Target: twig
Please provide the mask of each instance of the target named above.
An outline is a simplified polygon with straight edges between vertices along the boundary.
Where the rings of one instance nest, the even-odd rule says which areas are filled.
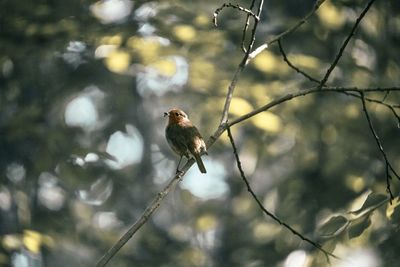
[[[214,144],[226,129],[238,123],[246,120],[254,116],[275,106],[295,98],[315,93],[342,92],[363,92],[361,93],[375,92],[400,91],[400,87],[372,88],[368,88],[360,89],[356,87],[326,87],[325,90],[319,90],[316,86],[307,90],[302,90],[296,93],[285,95],[273,101],[228,123],[221,123],[212,136],[210,136],[206,143],[208,150]],[[153,201],[148,206],[141,216],[130,228],[99,261],[96,266],[98,267],[106,265],[109,261],[134,234],[145,224],[177,182],[184,176],[189,168],[194,164],[195,160],[191,159],[183,166],[181,173],[175,175],[163,190],[159,192]]]
[[[244,53],[247,53],[247,49],[245,47],[245,40],[247,32],[248,26],[249,28],[250,19],[251,15],[249,14],[247,14],[246,22],[243,29],[242,35],[241,48]],[[252,0],[252,2],[249,9],[252,10],[254,6],[255,2],[255,0]]]
[[[400,108],[396,105],[390,104],[385,103],[384,100],[380,100],[369,98],[364,96],[364,100],[374,103],[382,105],[389,109],[390,109],[394,116],[397,120],[397,125],[399,129],[400,127],[400,117],[397,113],[395,109],[396,108]],[[342,92],[343,94],[361,99],[361,97],[359,94],[348,92]],[[392,91],[386,91],[386,95]]]
[[[287,57],[285,53],[281,43],[281,39],[278,40],[279,49],[284,60],[288,65],[290,67],[293,69],[297,72],[301,74],[311,81],[314,82],[319,83],[320,81],[301,70],[292,64]]]
[[[213,22],[215,27],[217,27],[218,26],[217,21],[219,13],[226,7],[234,8],[246,13],[248,17],[249,16],[251,16],[256,19],[254,20],[259,20],[259,19],[258,15],[254,14],[251,10],[243,7],[238,4],[226,3],[223,4],[223,5],[215,10],[213,16]],[[254,3],[254,1],[253,0],[252,7]]]
[[[390,196],[390,204],[394,198],[393,194],[391,190],[390,179],[391,181],[392,177],[390,174],[391,173],[398,179],[400,180],[400,177],[390,163],[381,143],[379,138],[374,128],[365,103],[364,94],[363,92],[358,92],[360,93],[363,110],[371,132],[383,157],[385,161],[386,169],[386,175],[387,191]]]
[[[129,240],[148,220],[155,211],[161,204],[163,200],[179,181],[189,168],[194,163],[193,159],[185,165],[180,173],[176,174],[174,178],[168,183],[162,191],[160,191],[143,213],[140,217],[118,241],[103,255],[101,259],[97,262],[96,267],[102,267],[106,265],[109,261]]]
[[[318,9],[325,1],[326,0],[317,0],[314,5],[312,10],[296,24],[287,30],[278,35],[273,37],[269,40],[267,41],[259,47],[254,50],[249,56],[250,58],[254,58],[255,57],[265,49],[272,44],[283,38],[285,36],[293,32],[299,28],[301,26],[308,21],[308,20]]]
[[[364,9],[359,16],[353,26],[349,34],[346,38],[339,50],[339,51],[335,58],[333,62],[328,69],[322,80],[321,80],[319,88],[321,89],[325,84],[329,77],[332,71],[333,71],[341,57],[346,47],[350,40],[353,36],[359,24],[375,0],[371,0]]]
[[[264,1],[265,0],[260,0],[258,5],[256,17],[251,34],[250,42],[249,43],[245,54],[242,60],[238,66],[233,77],[229,86],[225,101],[221,119],[220,124],[221,125],[225,124],[228,121],[228,117],[230,105],[231,102],[233,97],[233,93],[237,83],[240,74],[248,63],[249,55],[253,47],[255,40],[255,35],[258,24],[262,9]]]
[[[318,86],[303,90],[301,90],[295,93],[290,93],[283,96],[270,102],[263,106],[254,110],[235,119],[231,121],[226,125],[229,127],[248,119],[262,112],[266,111],[275,106],[295,98],[308,95],[308,94],[319,93],[348,92],[385,92],[389,90],[392,91],[400,91],[400,87],[376,88],[368,88],[360,89],[356,87],[325,87],[324,90],[320,90]]]
[[[284,222],[275,215],[266,209],[252,189],[247,178],[244,173],[234,140],[229,126],[228,126],[227,131],[233,150],[234,155],[236,160],[236,163],[240,173],[242,179],[246,185],[247,189],[260,208],[265,214],[297,236],[325,254],[328,260],[330,255],[332,258],[341,259],[332,253],[327,251],[319,244],[306,237]]]

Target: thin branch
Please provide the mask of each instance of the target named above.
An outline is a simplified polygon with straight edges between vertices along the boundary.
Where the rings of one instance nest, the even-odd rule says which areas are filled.
[[[400,177],[392,166],[385,152],[378,136],[375,130],[368,112],[365,101],[363,92],[358,92],[360,93],[363,110],[371,132],[383,157],[385,161],[386,169],[386,175],[387,191],[390,196],[390,204],[394,198],[393,194],[391,190],[390,179],[391,181],[392,177],[390,174],[391,173],[398,179],[400,180]]]
[[[290,231],[301,239],[312,245],[314,247],[324,253],[326,257],[330,256],[337,259],[341,259],[330,252],[327,251],[319,244],[306,237],[286,223],[284,222],[275,215],[266,209],[252,189],[249,182],[244,173],[234,140],[229,126],[227,132],[231,143],[238,168],[242,179],[246,185],[247,189],[260,208],[264,213],[275,221],[282,226]]]
[[[296,71],[297,72],[301,74],[308,79],[313,82],[319,83],[320,81],[301,70],[292,64],[287,57],[285,53],[281,43],[281,39],[278,40],[279,49],[284,60],[288,65],[290,67]]]
[[[349,34],[345,40],[340,48],[338,53],[335,58],[333,62],[328,69],[325,75],[321,81],[320,84],[320,89],[324,86],[328,79],[332,71],[333,71],[341,57],[342,56],[345,49],[350,40],[353,36],[355,32],[355,31],[363,18],[368,11],[371,6],[374,2],[376,0],[371,0],[364,9],[359,16],[353,26]]]
[[[317,0],[314,5],[312,10],[296,24],[287,30],[278,35],[273,37],[269,40],[253,51],[249,56],[250,58],[254,58],[255,57],[265,49],[272,44],[283,38],[285,36],[295,31],[301,26],[308,21],[308,20],[319,8],[325,1],[326,0]]]
[[[248,62],[250,51],[251,53],[255,40],[255,35],[258,24],[262,9],[264,1],[265,0],[260,0],[258,6],[256,17],[251,34],[250,43],[249,43],[245,54],[241,62],[238,66],[233,77],[229,86],[225,101],[221,119],[220,124],[220,125],[227,124],[230,105],[231,102],[233,97],[233,93],[237,83],[240,74],[243,70]]]
[[[356,87],[325,87],[324,90],[320,90],[318,86],[308,89],[304,90],[300,90],[294,93],[290,93],[283,96],[270,102],[263,106],[254,110],[235,119],[231,121],[226,125],[229,127],[248,119],[262,112],[266,111],[275,106],[293,99],[298,97],[305,96],[309,94],[318,93],[347,92],[377,92],[396,91],[400,91],[400,87],[374,88],[366,88],[360,89]]]
[[[383,100],[379,100],[371,98],[365,97],[364,95],[364,100],[374,103],[382,105],[389,109],[390,109],[394,116],[397,120],[397,125],[399,129],[400,127],[400,117],[397,113],[395,109],[396,108],[400,108],[396,105],[390,104],[384,102],[384,98]],[[361,99],[361,97],[359,94],[348,92],[341,92],[344,94]],[[385,95],[387,95],[387,94],[392,91],[386,91]]]
[[[252,6],[251,8],[249,9],[243,7],[238,4],[226,3],[223,4],[223,5],[215,10],[213,16],[213,22],[215,27],[219,26],[218,25],[217,21],[219,13],[226,7],[231,7],[229,8],[237,9],[247,14],[248,17],[251,16],[256,20],[260,20],[259,19],[258,15],[254,14],[251,10]],[[254,0],[252,4],[253,7],[254,2]]]
[[[247,31],[249,26],[251,14],[247,14],[246,22],[243,29],[242,35],[241,48],[244,53],[247,53],[247,50],[245,46],[245,42]],[[254,6],[255,2],[255,0],[252,0],[252,2],[249,9],[252,10]]]
[[[168,194],[174,186],[178,183],[189,168],[194,162],[193,158],[190,162],[190,159],[187,164],[183,168],[183,169],[180,173],[176,174],[174,178],[168,183],[162,191],[160,191],[143,213],[140,217],[118,241],[103,255],[101,259],[97,262],[96,267],[102,267],[106,265],[110,260],[133,236],[148,220],[160,205],[163,200]]]
[[[213,135],[208,138],[206,145],[209,150],[226,129],[238,123],[248,119],[275,106],[295,98],[315,93],[339,92],[364,92],[362,93],[374,92],[400,91],[400,87],[374,88],[368,88],[360,89],[356,87],[326,87],[325,90],[320,90],[316,87],[306,90],[302,90],[296,93],[288,94],[277,99],[228,123],[221,123]],[[163,200],[171,190],[182,178],[194,163],[194,159],[190,159],[183,167],[180,173],[174,176],[162,191],[160,191],[151,203],[147,207],[140,217],[106,254],[102,256],[96,266],[99,267],[105,266],[110,260],[122,247],[148,220],[160,205]]]

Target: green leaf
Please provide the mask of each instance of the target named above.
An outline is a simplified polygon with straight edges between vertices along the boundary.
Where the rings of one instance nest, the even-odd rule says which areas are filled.
[[[388,201],[388,196],[383,194],[380,194],[372,193],[370,194],[369,194],[366,200],[360,209],[359,209],[355,211],[351,211],[350,213],[355,215],[359,215],[365,212],[368,212],[384,203]]]
[[[329,219],[324,225],[323,224],[319,230],[319,231],[321,235],[327,237],[331,237],[335,236],[339,234],[346,228],[349,223],[348,219],[341,215],[337,215],[339,216],[334,216]]]
[[[371,224],[371,220],[369,214],[368,216],[364,216],[352,222],[349,228],[348,233],[350,239],[360,236]]]

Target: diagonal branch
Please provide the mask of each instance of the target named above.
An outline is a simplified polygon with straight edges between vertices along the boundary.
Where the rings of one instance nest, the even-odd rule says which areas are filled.
[[[287,57],[286,53],[285,53],[281,43],[281,39],[279,39],[278,42],[279,49],[284,60],[288,65],[290,67],[296,71],[297,72],[301,74],[308,79],[313,82],[319,83],[320,81],[315,78],[314,78],[300,69],[295,66],[295,65],[291,63]]]
[[[390,204],[394,198],[393,194],[391,190],[390,180],[392,179],[391,173],[398,179],[400,180],[400,176],[399,175],[392,166],[385,152],[378,136],[375,130],[368,112],[365,101],[363,92],[358,92],[360,93],[363,110],[364,113],[369,126],[369,128],[383,157],[385,162],[386,168],[386,176],[387,192],[389,193],[390,197]]]
[[[400,87],[374,88],[368,88],[360,89],[356,87],[326,87],[325,90],[319,90],[316,86],[307,90],[302,90],[296,93],[288,94],[281,97],[273,101],[228,123],[222,123],[217,129],[212,136],[210,136],[206,143],[208,149],[213,146],[213,145],[223,133],[227,129],[232,126],[248,119],[260,113],[280,104],[302,96],[304,96],[315,93],[328,93],[358,92],[360,93],[375,92],[400,91]],[[183,167],[180,173],[179,173],[173,177],[163,190],[161,190],[147,207],[140,217],[129,229],[101,258],[96,265],[96,267],[104,267],[111,259],[148,220],[161,204],[164,199],[172,189],[182,178],[186,173],[190,167],[194,164],[195,160],[192,157]]]
[[[247,189],[262,211],[276,222],[281,225],[303,240],[310,244],[317,249],[325,254],[326,257],[330,256],[337,259],[341,259],[332,253],[327,251],[319,244],[306,237],[286,223],[280,219],[275,215],[266,209],[261,202],[250,186],[249,182],[244,173],[234,140],[229,126],[227,132],[231,143],[238,168],[242,179],[246,185]]]
[[[106,265],[111,259],[133,236],[148,220],[160,205],[163,200],[168,194],[182,178],[183,176],[194,162],[192,158],[183,168],[182,171],[175,175],[165,187],[162,191],[161,190],[148,206],[140,217],[124,234],[101,258],[97,263],[95,267],[102,267]]]
[[[233,77],[229,86],[225,101],[221,119],[220,124],[221,125],[227,123],[228,119],[229,110],[231,101],[232,101],[234,89],[235,89],[240,74],[243,70],[247,64],[249,59],[249,55],[252,50],[255,40],[255,35],[259,20],[261,14],[264,1],[265,0],[259,0],[256,17],[254,17],[258,19],[255,19],[251,34],[250,41],[247,48],[246,52],[241,62],[238,66]]]
[[[376,0],[370,0],[370,1],[361,13],[354,24],[349,34],[345,40],[340,48],[338,53],[335,58],[332,64],[331,64],[322,80],[321,80],[319,88],[321,89],[324,86],[328,79],[332,71],[333,71],[341,57],[342,56],[345,49],[350,40],[353,36],[355,32],[355,31],[369,9],[374,2]]]
[[[307,22],[310,17],[314,14],[325,1],[326,0],[317,0],[314,5],[312,10],[304,17],[293,26],[287,30],[283,32],[278,35],[273,37],[257,48],[252,52],[249,56],[251,59],[255,57],[269,46],[274,43],[281,39],[285,36],[295,31],[301,26]]]

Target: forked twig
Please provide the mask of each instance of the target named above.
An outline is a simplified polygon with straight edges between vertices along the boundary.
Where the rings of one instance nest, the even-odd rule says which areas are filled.
[[[385,152],[378,136],[375,130],[372,122],[367,109],[363,92],[359,92],[361,99],[364,114],[368,123],[369,128],[380,151],[384,159],[385,163],[387,191],[390,196],[390,204],[394,198],[391,188],[390,180],[392,179],[391,173],[398,179],[400,180],[400,177],[391,164]]]

